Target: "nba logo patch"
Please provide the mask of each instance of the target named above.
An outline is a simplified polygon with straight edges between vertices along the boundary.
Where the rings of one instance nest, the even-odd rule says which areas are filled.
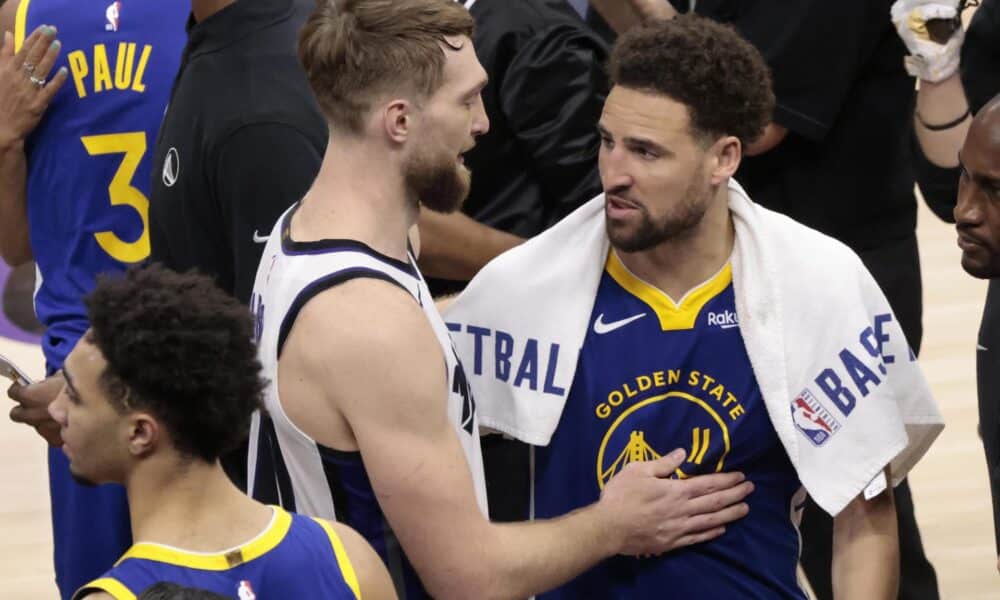
[[[239,585],[238,590],[238,596],[239,600],[256,600],[256,596],[249,582],[245,580],[242,580]]]
[[[840,429],[841,425],[819,402],[808,389],[804,389],[791,403],[791,410],[794,424],[798,430],[816,446],[821,446]]]
[[[120,14],[121,2],[119,1],[114,1],[106,9],[106,18],[107,22],[104,30],[118,32]]]

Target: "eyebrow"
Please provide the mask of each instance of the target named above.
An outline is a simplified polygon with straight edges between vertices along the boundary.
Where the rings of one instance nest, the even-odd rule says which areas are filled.
[[[465,95],[466,98],[471,97],[480,94],[489,82],[489,76],[485,76],[479,80],[475,86],[468,91]]]
[[[645,148],[667,156],[674,156],[673,152],[659,144],[649,139],[626,136],[622,141],[627,145]],[[597,129],[601,136],[610,138],[614,136],[602,125],[598,122]]]
[[[69,372],[65,366],[61,370],[65,381],[68,387],[73,394],[78,397],[80,396],[78,391]]]
[[[969,170],[962,158],[961,150],[958,154],[958,161],[960,169],[966,173],[970,179],[974,180],[979,186],[984,186],[984,185],[996,188],[1000,186],[1000,175],[975,173]]]

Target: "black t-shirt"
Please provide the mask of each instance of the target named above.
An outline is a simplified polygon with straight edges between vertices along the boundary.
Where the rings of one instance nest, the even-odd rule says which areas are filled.
[[[915,84],[902,67],[905,48],[894,31],[889,15],[891,0],[802,0],[784,3],[773,0],[698,0],[695,12],[732,25],[762,52],[772,71],[777,105],[773,120],[790,131],[778,147],[757,157],[745,157],[736,177],[755,201],[846,242],[857,250],[878,247],[881,243],[914,235],[916,215],[912,168],[907,141]]]
[[[313,5],[309,0],[259,0],[236,2],[200,23],[189,23],[189,39],[156,146],[150,207],[151,259],[179,271],[195,268],[214,277],[220,287],[247,304],[265,240],[279,215],[306,192],[319,169],[327,139],[326,125],[295,55],[296,35]]]

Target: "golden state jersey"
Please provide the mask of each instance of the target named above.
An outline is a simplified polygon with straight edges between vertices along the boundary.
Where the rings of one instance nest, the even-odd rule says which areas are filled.
[[[27,201],[31,245],[40,276],[35,301],[37,315],[46,328],[42,343],[49,370],[57,369],[88,326],[82,298],[93,288],[97,273],[117,272],[149,256],[148,201],[152,178],[151,151],[165,110],[186,39],[185,25],[191,3],[118,0],[20,0],[16,13],[15,42],[18,47],[41,24],[55,25],[62,48],[51,74],[66,66],[69,76],[25,145],[28,162]]]
[[[335,600],[360,598],[359,582],[340,538],[328,523],[294,514],[275,506],[273,519],[265,531],[247,544],[216,554],[190,552],[154,543],[135,543],[107,574],[83,587],[73,597],[78,600],[95,591],[105,591],[118,600],[133,600],[148,588],[161,581],[214,592],[223,596],[240,600],[265,600],[293,598],[319,598]]]
[[[741,338],[729,264],[707,282],[689,292],[677,303],[627,270],[612,249],[599,286],[591,320],[561,420],[548,446],[533,448],[533,517],[552,518],[597,501],[605,484],[631,462],[654,460],[680,447],[687,451],[686,461],[674,474],[679,478],[726,471],[741,471],[757,486],[749,498],[749,516],[727,526],[726,533],[716,540],[651,558],[615,557],[605,561],[541,599],[622,598],[748,599],[806,598],[795,579],[799,554],[798,517],[806,495],[770,421]]]

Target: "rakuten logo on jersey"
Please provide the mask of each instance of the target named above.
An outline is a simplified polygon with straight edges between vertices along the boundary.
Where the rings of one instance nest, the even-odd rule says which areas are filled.
[[[725,310],[720,312],[710,312],[707,317],[708,325],[719,327],[723,329],[728,329],[738,327],[739,323],[737,315],[735,311]]]

